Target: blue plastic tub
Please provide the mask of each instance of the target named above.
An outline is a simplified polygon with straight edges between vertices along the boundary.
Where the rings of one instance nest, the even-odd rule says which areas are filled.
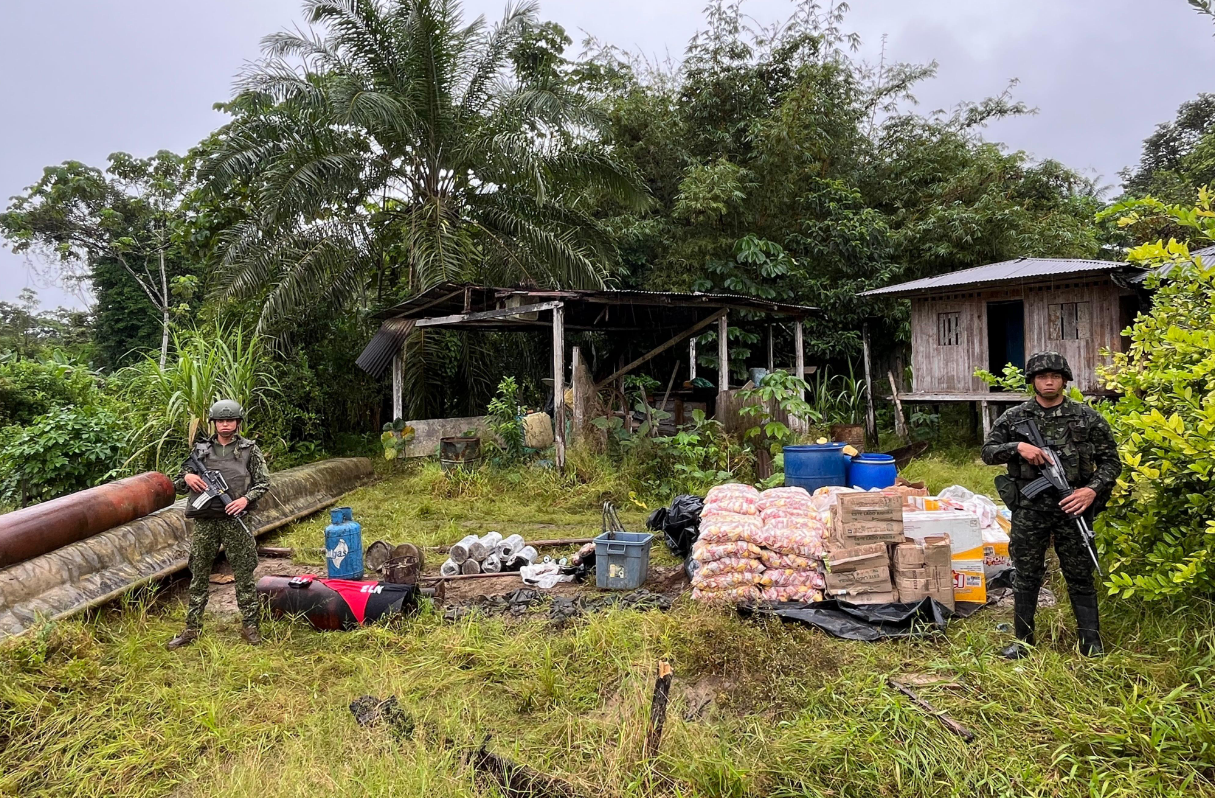
[[[850,486],[867,490],[876,488],[880,489],[894,486],[897,476],[897,467],[893,456],[885,454],[867,454],[856,455],[852,460],[849,476]]]
[[[353,520],[351,507],[341,507],[330,509],[331,523],[325,529],[325,554],[328,577],[332,579],[362,579],[364,574],[363,549],[361,534],[361,524]]]
[[[602,589],[631,590],[641,587],[647,577],[653,535],[648,533],[606,532],[594,539],[596,553],[595,566],[597,587]]]
[[[842,442],[831,443],[787,446],[783,447],[785,476],[784,486],[802,487],[811,492],[823,486],[847,486],[847,472],[849,459],[842,451],[846,444]]]

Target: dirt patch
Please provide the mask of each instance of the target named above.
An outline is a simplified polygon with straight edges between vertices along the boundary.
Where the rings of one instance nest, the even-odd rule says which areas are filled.
[[[464,604],[482,598],[509,594],[520,588],[527,587],[517,573],[487,578],[446,580],[444,604],[453,605]],[[651,566],[643,587],[653,593],[665,596],[673,600],[690,586],[682,566]],[[616,591],[601,590],[596,587],[593,574],[584,582],[562,582],[547,590],[536,590],[544,595],[570,599],[582,596],[599,596],[616,595]],[[436,571],[426,576],[438,576]]]
[[[209,599],[205,615],[221,619],[238,618],[240,614],[236,600],[235,583],[217,584],[212,582],[209,587]],[[280,575],[293,576],[305,574],[323,574],[324,568],[320,566],[294,563],[290,558],[260,558],[254,574],[256,580],[269,575]],[[221,557],[216,563],[212,573],[212,577],[219,574],[228,575],[232,573],[231,567],[226,558]],[[188,585],[188,580],[182,580],[184,593],[184,587]]]
[[[733,681],[721,676],[708,675],[701,677],[690,683],[681,683],[678,679],[675,681],[677,693],[681,698],[684,708],[684,721],[692,721],[699,719],[711,709],[711,705],[722,695],[730,691],[735,686]]]

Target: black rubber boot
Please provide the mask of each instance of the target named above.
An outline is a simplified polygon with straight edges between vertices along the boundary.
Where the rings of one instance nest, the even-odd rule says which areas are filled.
[[[1014,591],[1014,629],[1017,640],[1001,651],[1001,656],[1006,659],[1015,660],[1028,656],[1029,650],[1035,643],[1035,635],[1034,620],[1036,612],[1038,597],[1037,592],[1030,593]]]
[[[1105,655],[1099,627],[1099,617],[1097,597],[1093,595],[1071,596],[1073,611],[1076,617],[1080,651],[1084,655],[1090,657],[1099,657]]]
[[[190,644],[197,640],[199,636],[199,630],[190,628],[186,629],[166,644],[166,648],[171,651],[181,648]]]
[[[256,625],[247,625],[242,628],[241,635],[245,642],[251,645],[259,645],[263,642],[260,634],[259,629]]]

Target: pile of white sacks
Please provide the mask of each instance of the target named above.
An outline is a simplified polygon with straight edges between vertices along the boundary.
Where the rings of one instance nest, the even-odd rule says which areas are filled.
[[[483,536],[469,535],[450,547],[448,560],[443,563],[440,570],[443,576],[455,576],[460,574],[495,573],[505,570],[518,570],[536,560],[537,552],[535,548],[526,544],[521,535],[513,534],[505,538],[498,532],[492,531]]]
[[[743,604],[761,601],[821,601],[824,584],[821,565],[827,530],[808,493],[803,488],[773,488],[761,493],[749,485],[729,484],[712,488],[706,497],[701,517],[699,538],[693,548],[693,599],[698,601]]]

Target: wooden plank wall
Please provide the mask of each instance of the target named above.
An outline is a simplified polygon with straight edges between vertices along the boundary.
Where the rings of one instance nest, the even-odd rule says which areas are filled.
[[[1077,388],[1087,393],[1100,390],[1096,375],[1096,366],[1107,361],[1099,355],[1104,347],[1116,352],[1121,349],[1119,297],[1133,293],[1117,286],[1107,277],[1085,279],[1079,278],[983,291],[962,291],[911,299],[913,393],[965,393],[986,391],[984,384],[972,376],[975,369],[988,367],[988,350],[986,304],[995,301],[1022,300],[1025,304],[1025,356],[1052,348],[1067,357],[1075,375]],[[1089,338],[1065,340],[1050,338],[1052,304],[1089,303],[1080,313],[1089,312],[1089,318],[1080,318],[1080,324],[1089,328]],[[940,314],[959,313],[961,341],[955,346],[938,345]]]

